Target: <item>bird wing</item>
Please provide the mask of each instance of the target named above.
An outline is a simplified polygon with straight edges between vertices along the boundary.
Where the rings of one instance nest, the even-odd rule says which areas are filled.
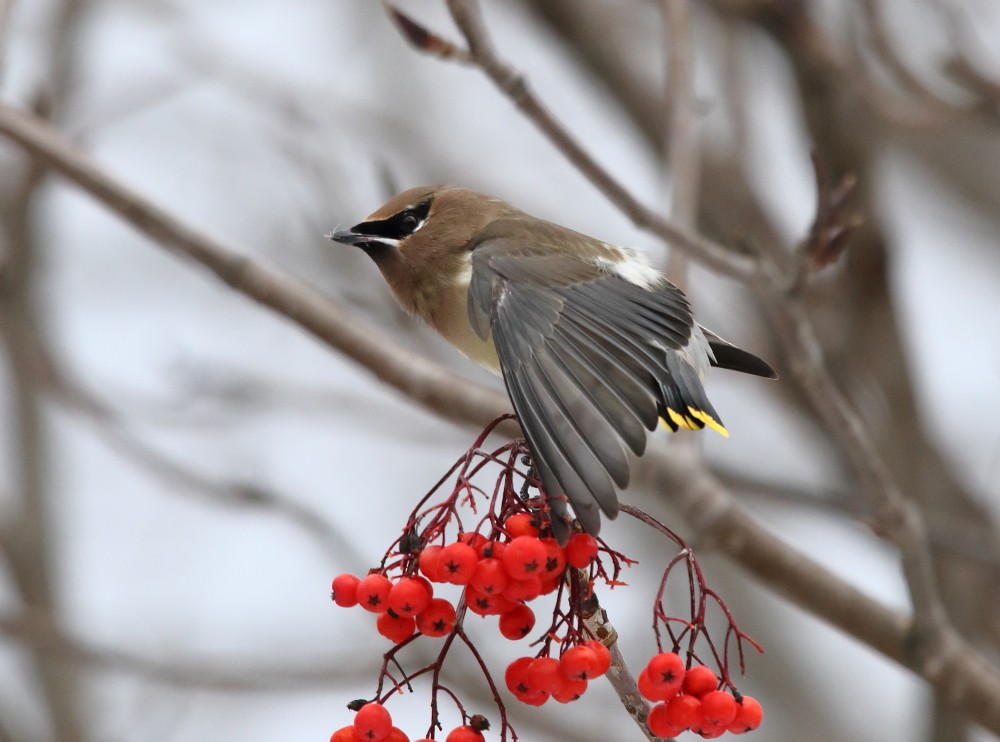
[[[565,532],[565,504],[568,499],[583,527],[590,533],[598,533],[601,512],[613,519],[618,513],[617,489],[628,485],[629,469],[626,447],[641,456],[648,434],[662,417],[668,427],[702,427],[704,423],[694,412],[717,418],[704,396],[695,366],[688,363],[687,347],[695,328],[685,295],[664,279],[647,288],[623,279],[593,254],[582,255],[521,238],[496,237],[479,242],[473,249],[468,304],[470,324],[481,338],[493,337],[505,383],[552,508],[554,530]]]

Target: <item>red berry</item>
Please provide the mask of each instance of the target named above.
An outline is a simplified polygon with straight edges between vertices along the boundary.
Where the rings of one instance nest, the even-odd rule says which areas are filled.
[[[389,733],[383,742],[410,742],[408,736],[398,728],[394,726],[391,729]]]
[[[703,725],[706,722],[712,726],[726,727],[734,721],[738,710],[738,706],[734,697],[725,691],[715,690],[704,695],[701,699],[701,706]]]
[[[700,724],[701,720],[701,702],[697,697],[683,693],[676,696],[667,702],[666,718],[669,723],[677,728],[688,729]]]
[[[420,579],[404,577],[393,585],[388,596],[388,607],[400,616],[412,617],[423,611],[429,604],[433,596],[431,592]]]
[[[651,658],[646,668],[651,683],[671,697],[681,689],[685,674],[684,663],[675,652],[662,652]]]
[[[511,579],[501,594],[508,599],[514,602],[518,602],[522,601],[529,602],[538,597],[541,593],[541,582],[538,577],[530,577],[527,579]]]
[[[671,724],[667,717],[667,709],[668,707],[666,703],[658,703],[651,709],[647,718],[647,726],[652,734],[657,737],[663,738],[674,737],[683,732],[685,730]]]
[[[579,699],[585,692],[588,686],[588,680],[578,679],[566,680],[561,689],[552,692],[551,697],[559,703],[568,703]]]
[[[533,630],[535,623],[535,616],[533,611],[527,606],[523,604],[517,604],[510,610],[501,615],[499,621],[499,629],[502,636],[513,641],[526,637]]]
[[[703,722],[701,727],[692,728],[691,731],[706,739],[713,739],[722,736],[726,730],[724,727],[719,727],[706,724]]]
[[[469,585],[480,592],[490,594],[500,594],[507,585],[510,579],[500,560],[495,558],[486,558],[479,561]]]
[[[527,668],[527,679],[529,687],[540,689],[552,693],[563,688],[567,681],[560,670],[559,660],[551,657],[538,657]]]
[[[330,738],[330,742],[358,742],[359,738],[356,733],[354,726],[350,726],[342,727],[334,732]]]
[[[554,578],[558,579],[564,571],[566,566],[566,559],[563,547],[552,537],[540,539],[545,549],[546,555],[542,574],[543,578]]]
[[[518,696],[529,692],[529,687],[527,683],[527,670],[533,660],[531,657],[522,657],[513,661],[507,668],[505,672],[505,682],[506,686],[511,693]]]
[[[484,736],[481,731],[471,726],[466,725],[456,728],[449,732],[446,738],[445,742],[484,742]]]
[[[357,713],[354,720],[354,728],[357,735],[360,739],[375,742],[385,739],[388,735],[392,727],[392,720],[389,711],[381,704],[372,702],[364,705]]]
[[[478,555],[489,541],[485,536],[477,532],[469,532],[461,535],[458,540],[470,546],[477,551]]]
[[[531,577],[541,578],[546,562],[546,548],[538,538],[526,535],[514,538],[507,546],[504,552],[502,560],[504,567],[510,576],[517,580],[524,580]]]
[[[501,608],[507,605],[501,606],[501,596],[498,594],[490,594],[482,593],[468,585],[465,591],[465,600],[469,610],[476,614],[481,616],[494,615],[498,615],[503,612]]]
[[[440,573],[444,580],[452,584],[466,585],[472,579],[479,561],[479,556],[473,547],[460,542],[456,542],[444,547],[440,557]]]
[[[522,702],[533,706],[539,706],[545,703],[549,697],[549,692],[530,684],[527,672],[535,660],[530,657],[522,657],[511,663],[505,672],[505,683],[508,689]]]
[[[391,582],[383,574],[373,573],[360,580],[356,593],[358,603],[366,610],[376,613],[383,613],[387,608],[387,601],[389,592],[392,586]]]
[[[454,606],[447,600],[435,597],[430,603],[416,618],[416,627],[423,635],[431,637],[441,637],[450,633],[455,625],[456,613]]]
[[[332,582],[332,597],[335,603],[341,607],[352,607],[358,604],[357,595],[357,588],[361,579],[354,575],[345,573],[334,578]]]
[[[647,668],[644,668],[640,673],[637,679],[637,685],[641,695],[645,698],[653,702],[662,701],[668,701],[676,695],[676,690],[664,689],[659,687],[652,682]]]
[[[579,533],[573,535],[569,540],[565,548],[565,554],[567,562],[574,567],[580,569],[586,568],[596,556],[598,552],[598,543],[591,535],[584,533]]]
[[[418,567],[420,571],[425,577],[433,582],[446,582],[441,573],[441,569],[440,558],[443,547],[439,545],[431,545],[423,548],[418,557]]]
[[[509,517],[504,524],[504,529],[512,539],[522,536],[537,536],[539,531],[535,517],[527,513],[518,513]]]
[[[561,575],[557,576],[551,577],[546,577],[540,581],[540,594],[544,596],[556,591],[561,583]]]
[[[698,665],[689,669],[684,676],[682,687],[684,693],[700,697],[716,689],[718,685],[718,679],[714,672],[702,665]]]
[[[497,541],[487,541],[479,551],[479,554],[482,559],[492,558],[497,559],[502,559],[502,555],[506,548],[506,543]]]
[[[399,644],[412,636],[416,629],[415,619],[407,616],[399,616],[389,611],[386,611],[378,616],[376,623],[376,628],[380,634],[394,643]]]
[[[587,646],[593,650],[599,661],[598,669],[600,676],[604,674],[610,669],[612,661],[611,652],[602,642],[595,640],[584,641],[582,646]]]
[[[590,647],[579,645],[566,650],[560,658],[561,673],[569,679],[590,679],[601,676],[600,670],[601,661]]]
[[[734,721],[729,724],[727,728],[731,733],[739,734],[755,730],[760,726],[763,716],[763,710],[761,704],[753,698],[749,696],[742,696],[741,700],[737,704],[737,712]]]

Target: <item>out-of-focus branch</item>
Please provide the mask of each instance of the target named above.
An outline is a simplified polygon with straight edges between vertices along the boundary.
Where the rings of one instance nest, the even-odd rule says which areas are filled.
[[[330,687],[344,682],[343,663],[324,661],[313,668],[304,668],[298,662],[288,667],[249,666],[220,669],[217,663],[178,662],[166,663],[115,648],[95,646],[66,634],[46,611],[26,610],[19,613],[0,615],[0,635],[50,657],[53,662],[70,663],[95,671],[127,673],[160,684],[187,689],[208,689],[226,692],[259,692],[292,691]]]
[[[28,159],[20,176],[12,170],[11,194],[0,206],[0,240],[5,248],[0,262],[0,342],[7,367],[10,390],[11,489],[14,496],[8,521],[3,522],[3,542],[11,579],[21,600],[30,608],[55,614],[58,609],[55,536],[56,506],[49,482],[51,467],[50,433],[43,411],[43,391],[33,372],[34,349],[46,332],[35,292],[39,244],[31,225],[32,203],[45,173],[38,162]],[[80,687],[76,674],[58,663],[53,657],[35,652],[34,661],[51,726],[60,740],[81,742],[87,738],[80,711]]]
[[[228,278],[228,285],[286,316],[359,363],[374,363],[378,377],[455,422],[481,421],[507,408],[499,394],[441,371],[436,364],[400,350],[372,328],[352,317],[346,344],[337,323],[344,317],[339,309],[328,314],[323,306],[329,301],[297,281],[238,256],[211,239],[182,224],[132,192],[100,170],[47,125],[9,107],[0,105],[0,130],[150,236]],[[736,507],[732,498],[704,468],[688,460],[680,451],[651,451],[641,461],[652,472],[663,491],[679,505],[702,543],[709,543],[778,592],[880,652],[925,676],[942,694],[990,729],[1000,732],[1000,680],[963,644],[942,668],[912,661],[908,618],[882,606],[761,528]],[[305,304],[300,292],[317,305]]]

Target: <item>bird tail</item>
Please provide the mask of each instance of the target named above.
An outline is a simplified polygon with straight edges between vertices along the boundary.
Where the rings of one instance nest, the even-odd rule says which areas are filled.
[[[729,434],[716,411],[709,401],[697,373],[693,367],[675,353],[671,352],[667,354],[666,365],[669,375],[666,379],[661,379],[661,388],[662,402],[659,411],[661,426],[673,432],[683,429],[696,430],[707,427],[728,438]]]
[[[702,327],[703,332],[711,349],[710,362],[712,366],[767,378],[777,378],[777,374],[768,363],[755,355],[739,348],[726,341],[714,333]]]

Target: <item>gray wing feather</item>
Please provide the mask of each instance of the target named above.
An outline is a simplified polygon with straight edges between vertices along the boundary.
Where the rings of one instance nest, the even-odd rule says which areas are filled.
[[[565,503],[567,498],[582,526],[590,533],[598,533],[601,512],[612,518],[618,514],[617,489],[627,486],[629,475],[626,446],[638,455],[645,449],[646,431],[654,429],[661,412],[664,386],[673,378],[664,361],[669,352],[687,346],[694,323],[685,297],[667,282],[651,291],[602,271],[594,261],[524,242],[492,238],[474,248],[468,303],[469,321],[483,339],[492,334],[504,379],[556,517],[557,538],[566,536]]]

